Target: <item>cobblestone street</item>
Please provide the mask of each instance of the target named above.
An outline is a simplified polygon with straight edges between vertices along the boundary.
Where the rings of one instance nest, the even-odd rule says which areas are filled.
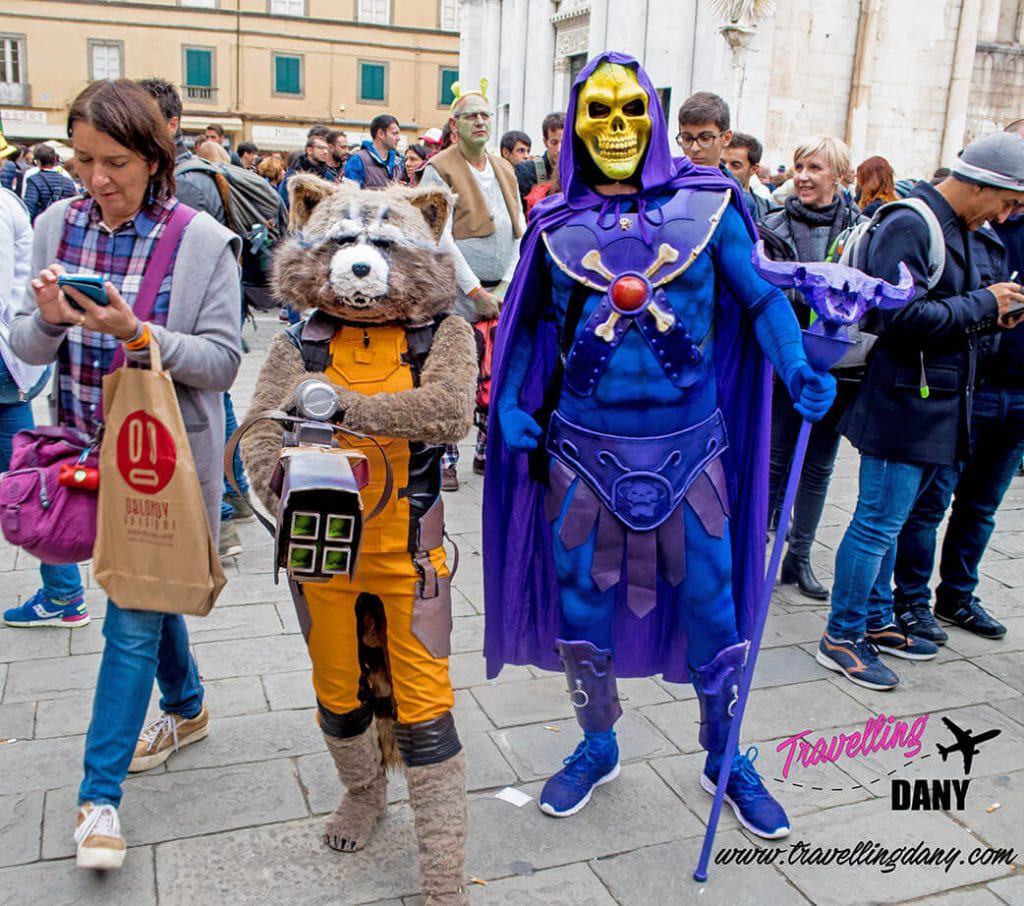
[[[461,462],[463,489],[446,497],[449,530],[461,551],[455,598],[452,671],[458,728],[467,750],[471,821],[467,861],[473,904],[744,904],[835,903],[1024,904],[1024,871],[1007,864],[984,864],[987,848],[1024,850],[1024,614],[1019,607],[1024,581],[1024,479],[1014,479],[985,560],[979,596],[1009,630],[1003,641],[986,641],[951,627],[949,643],[932,663],[894,662],[902,684],[891,694],[859,688],[816,664],[813,652],[824,627],[826,607],[780,588],[771,609],[742,739],[759,747],[758,768],[793,820],[793,834],[781,844],[756,841],[724,810],[716,848],[836,847],[872,841],[888,848],[923,845],[962,850],[950,866],[851,867],[807,864],[713,865],[706,886],[691,880],[711,799],[699,786],[698,710],[691,688],[643,678],[620,682],[625,714],[617,726],[624,764],[620,779],[600,789],[580,815],[560,822],[540,814],[535,801],[543,781],[578,742],[562,676],[524,667],[507,668],[495,682],[486,681],[481,651],[484,625],[479,515],[482,480],[472,475],[469,443]],[[347,856],[328,850],[320,838],[323,816],[337,805],[340,786],[315,721],[307,655],[286,587],[272,582],[269,538],[253,522],[240,528],[245,550],[227,569],[230,581],[209,617],[188,619],[212,720],[209,738],[176,754],[165,766],[128,779],[120,815],[130,850],[123,870],[105,876],[76,870],[72,834],[84,739],[102,646],[105,597],[86,567],[91,625],[77,629],[0,629],[0,903],[192,906],[222,904],[418,904],[418,876],[411,815],[402,778],[391,778],[389,812],[368,849]],[[896,750],[783,773],[780,739],[808,729],[813,739],[863,729],[866,719],[879,715],[930,715],[920,755],[909,760]],[[996,727],[1002,731],[976,755],[963,811],[892,811],[891,778],[963,778],[960,753],[941,761],[935,744],[953,742],[942,715],[977,734]],[[813,557],[818,576],[827,583],[856,495],[856,454],[844,445]],[[25,600],[40,584],[35,561],[0,541],[0,601],[5,608]],[[238,414],[245,413],[264,351],[278,328],[276,318],[261,317],[233,394]],[[520,808],[494,796],[508,785],[535,798]]]

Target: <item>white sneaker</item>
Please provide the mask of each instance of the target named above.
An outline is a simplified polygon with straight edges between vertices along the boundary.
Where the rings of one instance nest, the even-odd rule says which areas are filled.
[[[117,810],[113,805],[86,803],[79,807],[77,825],[74,836],[77,846],[76,865],[81,868],[104,870],[119,869],[123,864],[126,854],[126,844],[121,832]]]

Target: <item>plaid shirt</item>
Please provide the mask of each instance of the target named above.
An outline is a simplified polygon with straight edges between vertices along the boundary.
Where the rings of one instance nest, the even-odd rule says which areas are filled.
[[[171,213],[178,203],[175,198],[162,202],[156,201],[142,208],[135,216],[112,231],[103,223],[100,207],[87,197],[72,202],[67,209],[56,261],[70,273],[101,276],[115,287],[130,307],[134,307],[149,258]],[[61,423],[92,435],[96,433],[101,416],[97,410],[102,400],[102,379],[109,371],[119,343],[114,337],[76,327],[67,330],[66,341],[60,347],[58,362],[59,384],[59,419]],[[168,273],[162,281],[149,322],[166,325],[174,260],[178,251],[176,247]]]

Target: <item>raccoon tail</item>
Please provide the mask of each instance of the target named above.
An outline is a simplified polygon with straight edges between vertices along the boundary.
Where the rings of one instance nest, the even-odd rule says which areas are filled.
[[[376,720],[379,745],[382,753],[385,769],[392,772],[404,770],[404,766],[394,730],[394,718],[377,716]]]

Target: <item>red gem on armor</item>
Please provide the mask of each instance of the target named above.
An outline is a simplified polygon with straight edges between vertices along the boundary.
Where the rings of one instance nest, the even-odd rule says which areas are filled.
[[[634,311],[646,304],[649,298],[647,284],[639,277],[627,275],[619,278],[612,284],[610,292],[611,300],[616,307],[623,311]]]

